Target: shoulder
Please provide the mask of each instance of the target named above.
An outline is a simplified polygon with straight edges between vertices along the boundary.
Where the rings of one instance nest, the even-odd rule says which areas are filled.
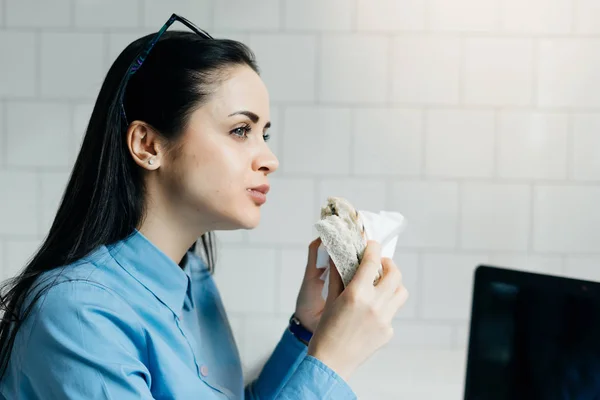
[[[146,338],[139,317],[124,300],[102,284],[83,279],[67,279],[63,278],[35,291],[28,300],[32,305],[23,316],[23,322],[17,334],[15,348],[22,358],[29,361],[37,359],[40,352],[65,359],[65,355],[70,353],[88,357],[100,357],[113,354],[118,347],[129,354],[134,354],[140,359],[145,359]]]
[[[142,335],[142,330],[138,315],[120,292],[117,285],[119,280],[118,269],[111,265],[112,258],[103,248],[74,263],[58,267],[41,275],[34,284],[21,310],[24,318],[23,329],[35,329],[35,334],[47,334],[56,333],[57,329],[82,333],[88,330],[100,329],[113,330],[119,329],[127,331],[128,335]]]

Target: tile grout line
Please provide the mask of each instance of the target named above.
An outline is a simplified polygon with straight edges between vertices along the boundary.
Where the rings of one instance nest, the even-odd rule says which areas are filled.
[[[528,254],[532,254],[534,252],[535,226],[535,184],[531,183],[529,186],[529,195],[530,199],[529,210],[530,214],[529,219],[529,227],[528,244],[527,248],[528,250]]]
[[[574,160],[575,144],[576,140],[575,135],[575,115],[570,112],[567,116],[567,145],[566,152],[567,150],[566,159],[566,175],[565,179],[569,181],[575,181],[575,165]]]
[[[6,0],[0,0],[2,2],[0,5],[1,8],[2,6],[2,22],[1,20],[3,30],[6,29],[8,21],[7,12],[8,7],[7,2]]]
[[[145,28],[146,24],[147,25],[145,13],[146,9],[146,5],[144,0],[138,0],[138,14],[137,23],[138,21],[137,27],[141,29]]]
[[[430,110],[425,107],[421,109],[421,124],[422,122],[421,131],[421,160],[420,171],[418,175],[419,179],[422,180],[427,176],[427,171],[428,139],[428,130],[429,124],[428,119],[430,115]]]
[[[540,41],[540,39],[534,38],[532,40],[532,69],[531,73],[532,77],[531,89],[532,91],[530,100],[533,107],[536,107],[539,103],[539,89],[538,85],[539,67]]]
[[[466,104],[466,88],[465,90],[466,80],[465,78],[466,74],[466,44],[467,38],[461,34],[458,39],[459,41],[459,75],[458,80],[459,84],[458,91],[458,103],[459,107],[464,107]]]
[[[457,221],[456,232],[455,247],[454,251],[458,251],[462,250],[463,243],[462,242],[462,225],[463,225],[462,221],[463,215],[462,204],[464,196],[463,190],[465,190],[464,183],[458,181],[457,186]]]
[[[0,100],[0,105],[1,109],[0,114],[2,117],[2,125],[0,128],[2,135],[1,140],[2,152],[2,156],[1,160],[3,169],[8,169],[8,154],[9,156],[8,146],[9,142],[8,137],[9,134],[8,129],[8,100]]]
[[[320,91],[322,84],[321,80],[320,67],[321,60],[322,56],[323,46],[323,37],[321,33],[317,33],[315,37],[315,48],[314,83],[314,89],[313,101],[309,104],[317,106],[321,104],[321,95]]]
[[[278,1],[279,7],[279,24],[278,31],[281,33],[286,32],[287,25],[286,22],[286,15],[287,7],[286,0],[280,0]]]
[[[500,127],[501,111],[497,109],[492,111],[493,113],[493,130],[492,135],[493,145],[493,153],[492,176],[492,180],[496,182],[501,176],[500,166],[501,152],[501,148]]]
[[[359,1],[361,0],[355,0],[352,2],[351,21],[351,25],[350,30],[351,34],[355,34],[359,32],[358,25],[358,18]]]
[[[418,251],[417,256],[416,282],[415,295],[414,295],[416,303],[415,306],[415,317],[420,320],[424,318],[424,314],[423,299],[425,298],[424,291],[423,275],[424,263],[424,254]]]
[[[35,100],[38,101],[42,98],[42,57],[42,33],[40,29],[36,29],[34,35],[34,41],[35,57],[34,61],[35,65],[35,77],[34,86]]]
[[[70,3],[70,28],[75,28],[76,24],[76,1],[78,0],[71,0]]]

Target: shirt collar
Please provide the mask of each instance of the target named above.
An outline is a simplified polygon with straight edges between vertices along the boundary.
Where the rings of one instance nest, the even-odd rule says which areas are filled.
[[[128,238],[107,247],[113,258],[135,279],[151,292],[175,314],[181,317],[182,309],[187,296],[191,302],[191,284],[189,276],[183,269],[153,244],[140,232],[136,229]]]

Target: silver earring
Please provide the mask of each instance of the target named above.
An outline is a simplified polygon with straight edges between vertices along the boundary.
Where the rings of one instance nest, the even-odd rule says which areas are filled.
[[[148,161],[149,166],[150,165],[153,165],[154,163],[154,159],[152,158],[151,157]]]

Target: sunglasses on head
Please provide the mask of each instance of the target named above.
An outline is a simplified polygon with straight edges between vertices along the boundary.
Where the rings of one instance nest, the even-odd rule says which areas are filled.
[[[156,33],[130,65],[121,86],[120,103],[122,113],[126,123],[128,124],[123,101],[127,85],[132,76],[139,70],[151,51],[164,33],[174,22],[178,21],[186,26],[195,33],[206,39],[213,39],[213,37],[205,31],[199,28],[187,19],[176,14],[172,14],[171,16],[158,32]]]

